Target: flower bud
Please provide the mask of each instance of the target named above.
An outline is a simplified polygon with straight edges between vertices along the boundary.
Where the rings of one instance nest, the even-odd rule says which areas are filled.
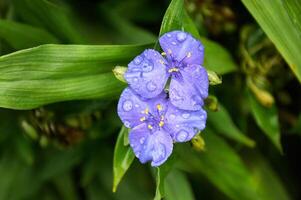
[[[126,73],[127,68],[123,66],[116,66],[113,70],[113,72],[116,78],[121,81],[126,83],[126,81],[124,77],[125,71]]]
[[[216,72],[209,70],[207,70],[209,82],[210,85],[217,85],[222,83],[222,81],[221,77],[219,77],[216,73]]]
[[[198,134],[193,138],[192,138],[191,142],[193,149],[195,149],[197,151],[204,151],[205,149],[205,142],[203,138],[202,138],[200,134]]]

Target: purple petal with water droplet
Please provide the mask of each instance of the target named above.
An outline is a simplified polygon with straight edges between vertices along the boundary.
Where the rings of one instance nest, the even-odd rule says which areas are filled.
[[[138,126],[137,126],[130,131],[129,137],[129,141],[132,148],[137,158],[139,158],[140,162],[143,163],[150,161],[152,166],[158,166],[165,162],[171,154],[172,153],[173,145],[171,136],[167,133],[162,130],[163,129],[152,132],[148,129],[146,124],[142,124]]]
[[[162,57],[160,53],[152,49],[148,49],[138,56],[132,61],[129,63],[128,68],[124,76],[126,80],[132,89],[140,95],[146,98],[152,98],[158,95],[162,92],[164,88],[169,75],[166,71],[165,63],[168,62]]]
[[[204,99],[208,97],[208,88],[209,84],[208,77],[206,70],[202,67],[198,65],[190,65],[181,70],[180,75],[173,77],[170,84],[169,93],[171,103],[175,106],[181,109],[187,110],[191,110],[193,111],[201,109],[204,103]]]
[[[183,63],[187,65],[190,64],[196,64],[200,65],[203,63],[204,55],[204,48],[200,41],[196,39],[188,33],[181,31],[173,31],[165,34],[160,37],[159,41],[162,49],[168,54],[170,54],[173,59],[179,62],[183,60]]]
[[[170,133],[174,141],[179,142],[185,142],[190,140],[200,131],[204,129],[206,124],[207,114],[203,109],[196,111],[190,111],[179,109],[174,106],[170,104],[167,111],[165,115],[166,123],[166,125],[165,130]]]

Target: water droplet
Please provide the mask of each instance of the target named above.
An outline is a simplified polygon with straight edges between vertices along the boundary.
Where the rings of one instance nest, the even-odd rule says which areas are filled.
[[[187,131],[183,130],[182,130],[178,132],[176,138],[179,142],[182,142],[186,140],[188,136],[189,135]]]
[[[204,51],[204,49],[203,45],[201,45],[197,48],[202,52]]]
[[[171,98],[176,101],[182,101],[183,99],[179,94],[177,90],[174,88],[170,91],[170,98]]]
[[[173,45],[177,45],[177,43],[176,42],[172,42]]]
[[[190,116],[190,114],[188,113],[183,113],[182,116],[184,119],[188,119]]]
[[[181,126],[178,124],[177,123],[176,128],[179,128]]]
[[[136,77],[134,77],[133,80],[133,82],[136,82],[134,83],[138,82],[138,78]]]
[[[153,64],[148,62],[144,62],[142,65],[142,70],[145,72],[149,72],[153,70]]]
[[[126,111],[130,111],[131,110],[133,106],[131,101],[130,100],[126,100],[123,104],[123,109]]]
[[[177,34],[177,40],[180,42],[182,42],[186,39],[187,35],[186,33],[182,32],[181,32]]]
[[[142,60],[141,56],[137,56],[134,60],[134,62],[137,66],[138,65],[142,62],[143,58]]]
[[[143,138],[140,138],[139,142],[141,143],[139,144],[143,144],[145,140],[145,137],[141,137]]]
[[[129,126],[131,126],[129,121],[124,121],[124,125],[129,128],[131,127]]]
[[[153,81],[149,81],[146,86],[149,91],[151,91],[151,92],[156,90],[157,86]]]
[[[139,158],[140,154],[140,152],[137,152],[136,155],[137,158]]]
[[[161,143],[159,144],[158,144],[157,148],[154,149],[152,153],[153,159],[155,162],[159,162],[164,159],[166,155],[166,151],[165,146]]]
[[[139,104],[135,104],[135,107],[138,108],[140,107]]]
[[[171,120],[175,119],[177,117],[173,114],[170,114],[169,116]]]
[[[172,34],[167,34],[167,38],[168,36],[170,39],[171,35]]]

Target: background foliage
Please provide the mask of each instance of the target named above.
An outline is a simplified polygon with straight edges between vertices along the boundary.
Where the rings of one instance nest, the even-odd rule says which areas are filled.
[[[244,0],[240,3],[229,0],[174,0],[170,1],[130,0],[81,1],[77,0],[0,0],[0,199],[12,200],[25,199],[165,199],[169,200],[216,199],[284,200],[301,198],[300,187],[300,166],[297,162],[300,152],[301,119],[300,114],[301,93],[300,89],[301,71],[300,51],[301,21],[300,17],[301,5],[298,0]],[[120,93],[126,85],[115,78],[112,72],[115,66],[126,66],[129,61],[146,48],[158,48],[158,35],[176,29],[187,31],[202,41],[205,47],[205,67],[217,73],[222,79],[222,84],[210,86],[210,97],[206,100],[208,115],[207,129],[189,143],[178,144],[168,162],[159,168],[152,168],[137,161],[128,145],[128,130],[123,127],[116,113],[116,104]]]

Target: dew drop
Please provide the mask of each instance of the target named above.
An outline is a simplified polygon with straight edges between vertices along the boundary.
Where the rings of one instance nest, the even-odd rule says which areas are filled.
[[[176,128],[179,128],[181,126],[178,124],[177,123]]]
[[[135,107],[138,108],[140,107],[139,104],[135,104]]]
[[[131,126],[129,121],[124,121],[124,125],[129,128]]]
[[[145,137],[141,137],[143,138],[140,138],[139,142],[141,143],[139,144],[143,144],[145,140]]]
[[[141,56],[137,56],[134,60],[134,62],[137,66],[138,65],[142,62],[143,58],[142,60]]]
[[[188,119],[190,116],[190,114],[188,113],[183,113],[182,116],[184,119]]]
[[[167,34],[167,38],[168,36],[170,39],[171,35],[172,34]]]
[[[186,140],[188,136],[188,132],[184,130],[180,130],[182,131],[179,131],[176,137],[176,139],[180,142],[182,142]]]
[[[140,152],[137,152],[136,155],[137,158],[139,158],[140,154]]]
[[[197,48],[202,52],[204,51],[204,49],[203,45],[201,45]]]
[[[149,81],[146,86],[149,91],[151,91],[151,92],[156,90],[157,86],[153,81]]]
[[[177,40],[180,42],[182,42],[186,39],[187,35],[186,33],[181,32],[177,34]]]
[[[157,148],[154,149],[152,153],[153,159],[155,162],[159,162],[165,158],[166,154],[166,150],[164,145],[160,143],[161,144],[158,144]]]
[[[130,100],[126,100],[123,104],[123,108],[125,111],[129,111],[132,110],[133,105],[131,101]]]
[[[179,94],[177,90],[174,88],[170,91],[170,96],[173,100],[178,101],[182,101],[183,99]]]
[[[169,116],[171,120],[175,119],[177,117],[173,114],[170,114]]]
[[[148,62],[144,62],[142,65],[142,70],[145,72],[149,72],[153,70],[153,64],[152,64]]]
[[[173,45],[177,45],[177,43],[176,42],[172,42]]]

